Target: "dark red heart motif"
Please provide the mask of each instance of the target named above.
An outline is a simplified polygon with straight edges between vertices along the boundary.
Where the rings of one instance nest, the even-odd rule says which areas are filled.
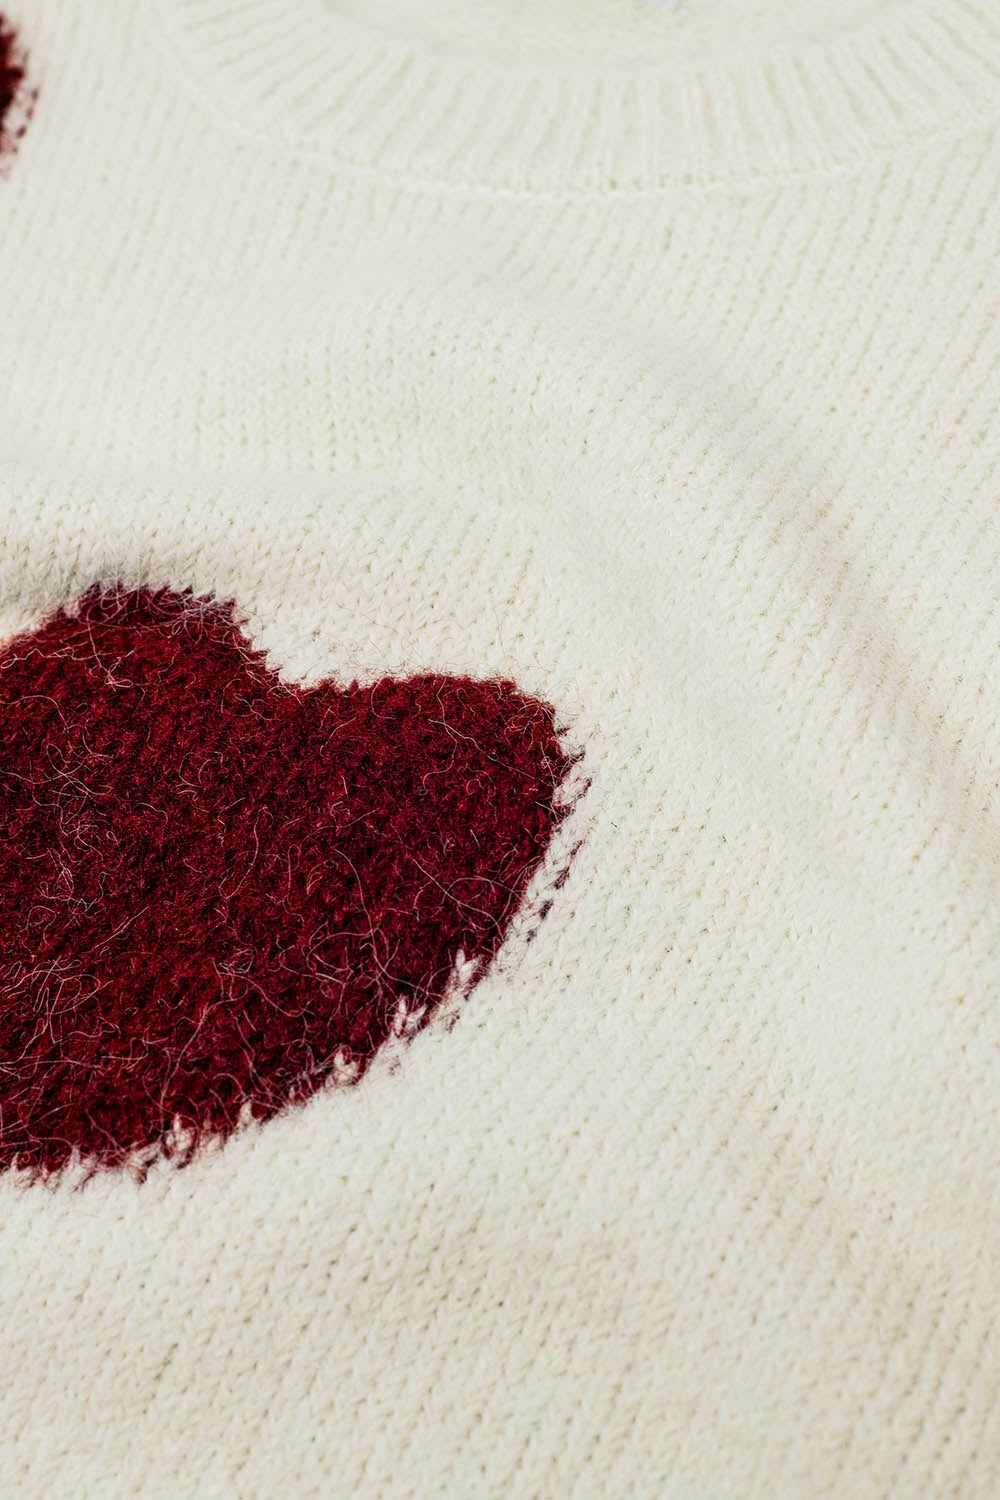
[[[0,13],[0,162],[6,153],[11,151],[24,131],[33,101],[26,88],[25,60],[12,27]]]
[[[245,1118],[266,1119],[337,1078],[357,1078],[387,1039],[419,1029],[452,990],[457,964],[474,983],[493,959],[566,810],[559,797],[571,765],[549,706],[522,695],[511,682],[428,675],[345,688],[326,683],[306,689],[280,681],[241,633],[232,606],[172,591],[91,589],[78,604],[0,651],[0,1164],[44,1175],[77,1160],[89,1168],[146,1163],[162,1153],[185,1161],[199,1140],[226,1137]]]

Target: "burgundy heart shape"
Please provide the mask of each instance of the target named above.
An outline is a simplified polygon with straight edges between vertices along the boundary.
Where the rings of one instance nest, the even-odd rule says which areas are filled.
[[[548,706],[521,694],[512,683],[432,675],[341,688],[328,682],[306,689],[280,681],[241,633],[232,606],[175,592],[92,588],[79,603],[0,651],[0,1163],[48,1174],[77,1158],[92,1167],[147,1162],[160,1153],[187,1159],[199,1139],[227,1137],[246,1116],[262,1120],[310,1096],[333,1077],[357,1078],[388,1038],[420,1029],[448,993],[459,963],[472,983],[491,962],[565,811],[559,793],[572,763]]]
[[[26,71],[25,60],[13,28],[0,13],[0,159],[12,150],[24,132],[34,100],[26,88]]]

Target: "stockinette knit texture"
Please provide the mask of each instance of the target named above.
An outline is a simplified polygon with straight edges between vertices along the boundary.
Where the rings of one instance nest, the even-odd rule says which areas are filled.
[[[998,435],[1000,388],[1000,10],[988,0],[587,0],[363,0],[3,0],[17,60],[0,169],[0,870],[1,1487],[16,1500],[197,1496],[481,1500],[991,1500],[1000,1490],[1000,799]]]

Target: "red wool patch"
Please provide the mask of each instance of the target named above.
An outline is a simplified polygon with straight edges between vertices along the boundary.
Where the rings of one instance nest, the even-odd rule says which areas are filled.
[[[187,1159],[199,1139],[227,1137],[243,1118],[267,1119],[336,1078],[357,1078],[388,1038],[418,1030],[444,998],[461,959],[472,983],[490,964],[565,811],[558,794],[571,766],[549,708],[504,682],[426,675],[365,686],[300,688],[278,680],[240,632],[231,606],[170,591],[95,590],[0,652],[0,1163],[49,1174],[77,1158],[92,1167],[147,1163],[160,1153]]]
[[[0,159],[15,146],[25,130],[33,99],[29,97],[26,85],[25,59],[18,45],[14,29],[0,14]]]

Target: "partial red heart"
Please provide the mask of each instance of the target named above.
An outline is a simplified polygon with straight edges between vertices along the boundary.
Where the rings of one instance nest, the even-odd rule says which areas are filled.
[[[13,28],[0,13],[0,160],[11,151],[24,132],[35,99],[27,87],[25,59]]]
[[[550,709],[507,682],[429,675],[344,688],[328,682],[306,689],[278,680],[241,632],[232,606],[172,591],[97,589],[0,653],[0,1165],[50,1173],[75,1160],[93,1167],[146,1162],[161,1153],[187,1156],[198,1140],[228,1136],[242,1119],[266,1119],[338,1077],[356,1078],[390,1037],[420,1029],[451,990],[458,967],[474,981],[491,963],[566,810],[560,794],[572,763]]]

